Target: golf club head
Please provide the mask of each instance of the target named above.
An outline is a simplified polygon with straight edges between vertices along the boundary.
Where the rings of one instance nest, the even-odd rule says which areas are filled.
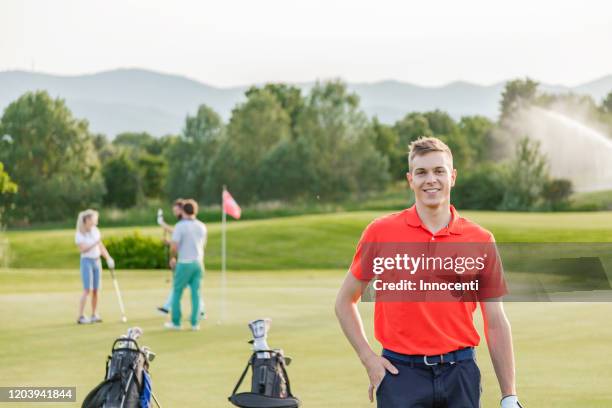
[[[146,357],[146,359],[150,362],[151,362],[155,359],[156,355],[148,346],[144,346],[141,350]]]
[[[264,318],[251,321],[248,325],[253,335],[253,351],[265,350],[269,350],[269,347],[267,343],[267,334],[270,328],[271,324],[271,318]]]
[[[139,327],[132,327],[127,330],[127,337],[136,340],[143,334],[143,330]]]

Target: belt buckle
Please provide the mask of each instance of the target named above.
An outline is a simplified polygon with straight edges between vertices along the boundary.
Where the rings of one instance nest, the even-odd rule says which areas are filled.
[[[439,364],[444,363],[444,357],[441,353],[440,358],[440,362],[438,363],[429,363],[427,360],[428,356],[425,355],[423,356],[424,364],[428,366],[434,366]]]

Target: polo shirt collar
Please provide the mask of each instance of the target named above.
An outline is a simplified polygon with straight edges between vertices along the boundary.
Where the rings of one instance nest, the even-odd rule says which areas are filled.
[[[449,233],[458,235],[462,233],[462,228],[459,221],[460,216],[454,206],[450,204],[451,219],[448,225],[447,229]],[[417,212],[416,205],[414,205],[406,210],[406,214],[405,219],[407,224],[413,227],[422,227],[423,229],[427,229],[423,224]],[[436,235],[445,230],[444,228],[436,234]]]

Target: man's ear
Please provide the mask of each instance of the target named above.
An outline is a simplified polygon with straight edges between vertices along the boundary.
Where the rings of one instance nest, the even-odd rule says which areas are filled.
[[[406,174],[406,178],[410,188],[412,189],[412,183],[413,179],[412,175],[409,170]]]
[[[455,169],[453,169],[451,173],[451,187],[454,187],[456,182],[457,174],[457,170]]]

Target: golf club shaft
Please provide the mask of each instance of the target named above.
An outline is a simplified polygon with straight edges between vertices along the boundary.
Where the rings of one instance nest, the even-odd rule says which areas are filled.
[[[154,401],[158,407],[158,408],[162,408],[155,395],[151,390],[151,395]]]
[[[122,319],[126,320],[125,310],[122,298],[117,279],[116,278],[114,271],[114,269],[110,269],[114,287],[118,300],[122,317]]]

